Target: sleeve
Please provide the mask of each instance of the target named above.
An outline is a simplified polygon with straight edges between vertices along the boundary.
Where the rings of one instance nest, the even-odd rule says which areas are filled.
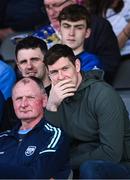
[[[97,90],[95,86],[96,91],[97,91],[96,95],[92,94],[91,95],[91,101],[94,105],[92,111],[95,111],[95,115],[97,118],[97,122],[99,138],[99,142],[97,142],[97,146],[96,146],[92,148],[92,144],[88,149],[87,142],[86,145],[86,152],[82,153],[80,157],[80,163],[79,161],[79,160],[76,156],[72,155],[71,163],[76,166],[77,164],[84,162],[84,160],[108,160],[116,162],[119,162],[121,159],[123,151],[123,142],[125,129],[124,126],[125,122],[128,121],[128,114],[125,107],[123,102],[117,93],[110,87],[106,87],[105,90],[102,86],[101,88]]]
[[[45,117],[47,120],[48,121],[55,126],[61,128],[61,120],[63,119],[58,112],[59,111],[55,112],[49,111],[46,109],[45,110]]]

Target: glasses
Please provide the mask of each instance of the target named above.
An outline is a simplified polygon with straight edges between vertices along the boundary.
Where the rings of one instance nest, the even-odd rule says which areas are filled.
[[[67,2],[70,0],[66,0],[60,3],[56,3],[49,5],[50,4],[45,4],[45,8],[48,10],[53,9],[58,9],[59,8]]]

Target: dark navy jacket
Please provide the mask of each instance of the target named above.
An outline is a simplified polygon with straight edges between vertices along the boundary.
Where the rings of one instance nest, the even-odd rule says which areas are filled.
[[[61,179],[66,178],[67,178],[70,171],[69,172],[68,159],[68,152],[69,148],[68,143],[68,139],[64,133],[58,128],[55,127],[51,125],[46,121],[45,120],[41,120],[41,122],[37,125],[29,132],[27,133],[23,139],[23,140],[19,138],[18,132],[19,126],[10,131],[7,131],[0,134],[0,179],[3,178],[33,178],[37,179],[39,178],[43,179],[45,178],[47,179],[52,177],[56,178],[57,177]],[[62,172],[67,172],[66,174],[67,176],[60,177],[60,172],[62,175]]]

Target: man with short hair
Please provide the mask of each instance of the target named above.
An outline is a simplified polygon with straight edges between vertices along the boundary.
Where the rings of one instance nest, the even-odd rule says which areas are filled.
[[[76,4],[72,4],[64,8],[60,13],[58,17],[58,19],[60,23],[60,28],[61,38],[62,44],[65,44],[72,48],[73,51],[76,56],[80,59],[81,65],[81,70],[85,71],[89,71],[89,70],[98,68],[102,68],[101,61],[97,56],[91,53],[89,53],[85,50],[84,49],[84,42],[86,37],[86,39],[90,36],[91,30],[90,14],[84,6]]]
[[[28,77],[22,79],[16,83],[13,89],[12,96],[14,108],[19,122],[19,124],[11,130],[6,131],[0,134],[0,178],[5,179],[46,179],[57,178],[64,179],[68,178],[70,172],[69,163],[69,155],[68,157],[69,148],[68,139],[64,132],[48,123],[44,117],[44,110],[46,106],[47,102],[47,95],[43,86],[43,84],[38,78],[34,77]]]
[[[80,172],[80,179],[97,179],[130,178],[130,166],[124,166],[123,163],[129,164],[130,154],[130,122],[126,108],[121,98],[115,90],[109,85],[103,81],[102,72],[98,70],[93,70],[86,72],[80,72],[80,61],[75,56],[71,48],[66,45],[58,44],[50,48],[44,57],[46,66],[47,66],[52,85],[45,113],[45,117],[53,124],[64,129],[72,139],[71,146],[71,167],[75,170]]]
[[[26,77],[33,76],[37,77],[42,80],[43,83],[45,88],[51,88],[50,87],[50,81],[47,70],[44,63],[44,56],[47,50],[47,46],[45,42],[37,37],[29,36],[20,41],[16,46],[15,53],[16,59],[16,63],[23,77]],[[49,89],[48,89],[47,93],[49,93]]]

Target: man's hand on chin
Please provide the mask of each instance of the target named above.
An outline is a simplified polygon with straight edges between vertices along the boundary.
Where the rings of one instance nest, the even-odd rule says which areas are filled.
[[[76,90],[75,84],[70,80],[72,79],[66,79],[61,81],[60,81],[55,85],[52,84],[52,87],[49,95],[48,102],[46,108],[47,110],[52,111],[57,111],[58,106],[60,105],[62,101],[66,98],[74,95],[74,93]]]

